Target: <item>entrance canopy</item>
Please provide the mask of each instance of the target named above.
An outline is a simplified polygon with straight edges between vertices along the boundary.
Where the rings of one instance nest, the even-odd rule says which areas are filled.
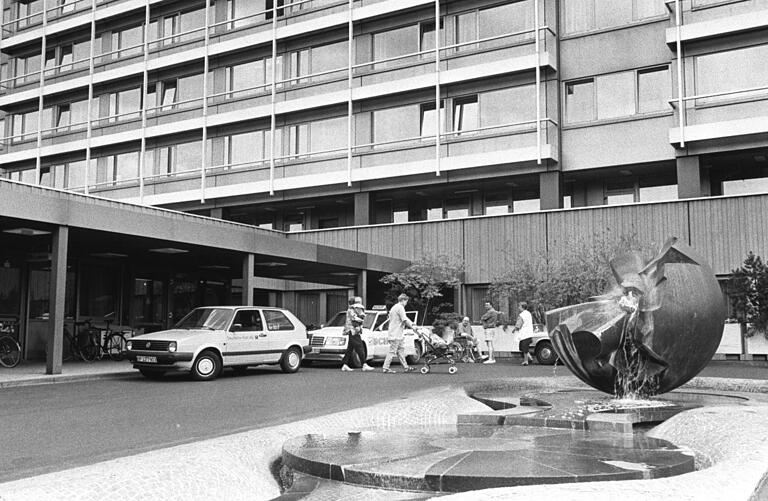
[[[403,270],[408,261],[288,239],[286,233],[191,214],[127,203],[0,179],[0,280],[7,283],[0,283],[0,305],[13,303],[19,318],[27,318],[24,349],[27,354],[45,352],[47,373],[60,373],[64,350],[65,321],[71,323],[82,314],[94,316],[93,311],[116,312],[114,295],[110,296],[105,286],[113,269],[125,270],[134,279],[133,288],[123,287],[117,294],[145,319],[160,324],[174,319],[195,306],[191,290],[205,295],[205,305],[227,296],[227,285],[240,278],[242,286],[241,299],[229,299],[253,305],[256,276],[356,288],[365,290],[367,272],[388,273]],[[187,277],[174,282],[174,298],[181,298],[182,304],[165,302],[163,293],[158,294],[155,287],[157,276]],[[84,270],[83,263],[89,263],[87,280],[80,281],[89,301],[83,304],[84,295],[71,292],[76,274]],[[77,310],[72,309],[72,295],[79,297]],[[24,293],[19,282],[29,283]]]
[[[68,256],[72,258],[83,257],[122,259],[129,263],[169,265],[178,270],[214,269],[231,278],[243,278],[243,259],[252,254],[253,276],[294,280],[324,284],[348,286],[361,271],[391,272],[403,270],[408,261],[288,239],[285,233],[211,218],[157,208],[142,206],[47,188],[0,180],[0,249],[10,256],[0,256],[1,260],[11,259],[10,253],[25,259],[45,260],[51,251],[51,233],[58,227],[69,227]]]

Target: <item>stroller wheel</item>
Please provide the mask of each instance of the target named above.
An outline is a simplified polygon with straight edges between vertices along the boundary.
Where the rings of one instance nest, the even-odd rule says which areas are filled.
[[[457,368],[455,365],[451,365],[448,369],[448,373],[450,374],[454,374],[457,372]]]
[[[431,371],[430,370],[429,366],[423,366],[420,370],[421,373],[423,374],[427,374]]]

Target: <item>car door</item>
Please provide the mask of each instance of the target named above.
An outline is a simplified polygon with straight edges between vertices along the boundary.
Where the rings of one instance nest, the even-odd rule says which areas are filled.
[[[372,339],[374,347],[374,359],[381,359],[385,358],[389,350],[388,331],[388,316],[385,311],[377,314],[372,326]]]
[[[245,365],[263,363],[265,357],[261,353],[266,344],[266,336],[259,310],[255,309],[242,309],[237,311],[227,335],[227,340],[224,355],[225,365]]]
[[[262,347],[262,355],[266,363],[275,363],[279,361],[285,349],[295,337],[296,332],[296,327],[286,315],[281,310],[264,309],[262,312],[264,319],[265,331],[266,335],[265,342]]]

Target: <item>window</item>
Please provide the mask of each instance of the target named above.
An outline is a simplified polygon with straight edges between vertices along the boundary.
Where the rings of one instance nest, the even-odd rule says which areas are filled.
[[[35,54],[24,57],[16,58],[16,78],[16,85],[21,85],[27,83],[35,82],[39,80],[39,75],[41,59],[39,52]]]
[[[599,29],[621,26],[646,19],[667,15],[664,0],[639,0],[618,2],[611,0],[564,0],[565,33],[575,33]]]
[[[604,201],[606,205],[613,205],[634,203],[636,201],[635,196],[636,190],[634,181],[629,182],[623,182],[606,185],[605,192]]]
[[[70,105],[68,104],[63,104],[56,107],[56,120],[55,127],[59,128],[62,127],[69,126],[71,118]]]
[[[540,199],[524,199],[520,200],[513,200],[513,212],[517,213],[520,212],[534,212],[539,211],[540,207]]]
[[[569,123],[575,123],[595,120],[594,84],[594,79],[566,83],[566,121]]]
[[[180,106],[191,107],[201,105],[201,103],[196,101],[202,99],[203,85],[203,73],[178,78],[176,103],[180,103]]]
[[[150,150],[147,151],[148,155],[145,158],[145,175],[150,176],[155,176],[181,172],[187,172],[201,168],[202,145],[200,140],[191,142],[182,143],[167,147],[156,148],[150,155]]]
[[[267,19],[265,11],[266,2],[262,0],[227,0],[227,19],[233,21],[230,25],[230,29],[248,25]]]
[[[597,120],[633,115],[635,110],[635,102],[632,98],[634,91],[634,73],[630,72],[621,72],[602,76],[597,78],[596,82],[597,100]]]
[[[239,325],[238,331],[264,331],[260,314],[258,310],[239,310],[235,316],[233,323],[233,331],[236,325]]]
[[[470,214],[470,198],[461,198],[459,199],[453,199],[445,201],[444,217],[448,219],[468,217]]]
[[[120,116],[120,119],[138,118],[141,107],[141,87],[129,89],[113,93],[109,95],[109,117],[115,117]]]
[[[201,168],[202,145],[200,140],[192,142],[175,145],[176,151],[174,158],[175,161],[173,167],[172,172],[182,172],[194,170]]]
[[[172,105],[177,102],[177,98],[176,94],[177,88],[177,84],[176,80],[162,82],[161,105],[164,111],[172,108]]]
[[[225,74],[227,90],[233,92],[260,87],[271,84],[272,78],[272,71],[271,58],[266,58],[231,66]],[[263,88],[255,89],[256,92],[267,90]]]
[[[419,51],[419,25],[412,25],[404,27],[373,34],[373,47],[374,61],[381,61],[387,59],[414,53]]]
[[[453,131],[463,131],[474,130],[478,128],[479,121],[478,96],[470,96],[468,97],[454,99],[453,106]]]
[[[768,65],[757,63],[768,59],[768,44],[740,49],[699,56],[695,59],[696,77],[696,94],[701,95],[719,92],[731,92],[754,87],[764,87],[768,77]],[[741,92],[729,95],[697,100],[697,104],[701,104],[736,98],[746,98],[757,95],[765,96],[766,90],[748,92]]]
[[[139,25],[112,32],[112,49],[118,58],[128,56],[135,55],[143,52],[143,25]]]
[[[479,94],[480,108],[480,126],[484,127],[511,124],[534,120],[536,116],[535,85],[526,85]]]
[[[498,193],[494,194],[488,194],[485,196],[484,213],[486,215],[492,215],[507,214],[510,212],[509,197],[506,193]]]
[[[671,83],[668,65],[654,68],[608,74],[565,84],[566,123],[576,123],[632,116],[641,113],[653,113],[667,110],[671,91]]]
[[[751,194],[752,193],[764,193],[768,192],[768,177],[762,177],[760,178],[742,179],[723,181],[722,186],[722,191],[723,195]]]
[[[373,142],[377,144],[407,139],[412,139],[420,136],[420,109],[418,105],[409,105],[400,107],[377,110],[373,112]]]
[[[673,200],[677,200],[677,185],[663,185],[659,186],[639,187],[639,202],[651,202]]]
[[[463,44],[476,40],[500,37],[533,29],[533,21],[534,15],[533,2],[529,0],[524,0],[459,14],[453,18],[453,35],[456,44]],[[483,44],[485,46],[499,45],[499,41],[506,43],[517,40],[533,38],[533,32],[518,35],[514,37],[506,37],[502,40],[490,41]],[[478,44],[461,45],[456,50],[470,50],[478,48]]]
[[[225,137],[225,146],[227,153],[227,164],[235,166],[257,162],[266,158],[266,153],[269,143],[271,135],[271,131],[254,131]]]
[[[638,112],[643,113],[661,111],[669,109],[669,104],[668,100],[671,96],[671,80],[668,66],[638,71]]]
[[[310,127],[310,138],[309,151],[314,152],[345,149],[348,144],[348,133],[347,129],[348,121],[347,117],[340,117],[311,122]]]
[[[435,103],[425,103],[420,106],[420,135],[423,137],[434,137],[437,131],[435,130],[436,126]],[[444,102],[441,101],[440,112],[440,132],[445,131],[445,115]]]
[[[288,127],[288,155],[292,156],[308,154],[309,150],[309,124],[300,124],[298,125],[293,125]]]
[[[283,312],[276,310],[263,310],[265,320],[268,330],[273,331],[280,331],[293,330],[294,327],[290,320],[287,318]]]
[[[321,73],[340,69],[346,67],[348,60],[348,45],[346,41],[342,41],[321,46],[311,48],[311,66],[310,70],[312,74]]]

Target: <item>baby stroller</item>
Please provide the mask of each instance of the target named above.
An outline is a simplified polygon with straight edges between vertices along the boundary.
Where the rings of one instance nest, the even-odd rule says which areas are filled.
[[[431,365],[442,359],[449,363],[448,373],[453,374],[457,372],[454,348],[448,345],[444,340],[437,335],[425,329],[416,329],[417,333],[423,341],[425,349],[423,358],[424,362],[424,366],[419,370],[423,374],[429,374]]]

